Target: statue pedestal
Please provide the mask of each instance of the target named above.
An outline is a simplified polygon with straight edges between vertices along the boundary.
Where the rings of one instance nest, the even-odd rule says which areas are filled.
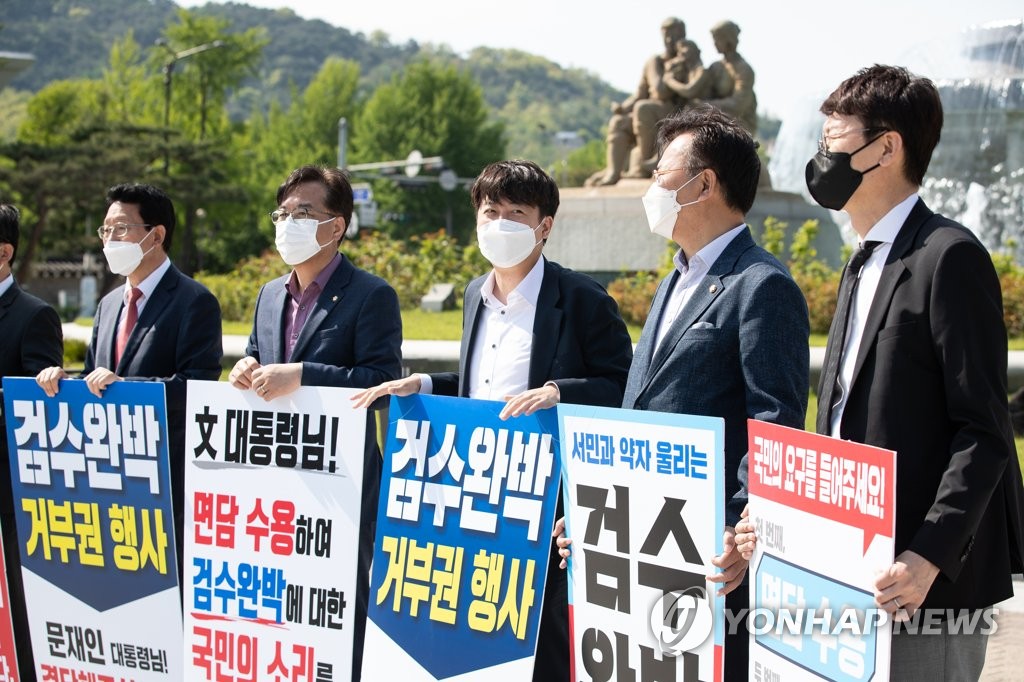
[[[667,248],[675,249],[662,238],[650,233],[641,199],[650,185],[651,180],[623,179],[614,186],[590,188],[565,188],[560,190],[561,204],[555,220],[555,225],[544,251],[547,257],[567,267],[590,274],[604,284],[626,272],[657,269],[663,261]],[[835,267],[841,265],[840,252],[843,242],[829,211],[818,206],[809,205],[799,194],[760,189],[747,219],[756,240],[760,238],[765,217],[771,216],[788,223],[786,242],[787,255],[792,233],[808,218],[818,219],[820,227],[815,244],[820,258]]]

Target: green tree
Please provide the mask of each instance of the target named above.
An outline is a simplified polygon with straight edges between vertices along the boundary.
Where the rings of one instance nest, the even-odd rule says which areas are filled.
[[[415,148],[426,156],[442,156],[447,167],[462,177],[473,177],[487,164],[504,156],[503,130],[500,124],[488,121],[487,109],[479,86],[470,75],[455,68],[428,61],[420,61],[412,64],[373,93],[358,120],[353,140],[353,161],[377,161],[403,159]],[[418,185],[408,188],[391,181],[380,181],[375,184],[375,196],[380,206],[383,228],[396,236],[402,237],[435,230],[447,224],[464,244],[471,235],[474,221],[467,192],[462,187],[447,193],[436,184]]]

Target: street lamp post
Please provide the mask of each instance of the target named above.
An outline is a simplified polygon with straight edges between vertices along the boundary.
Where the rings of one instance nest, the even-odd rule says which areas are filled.
[[[171,56],[165,63],[163,68],[164,78],[164,134],[165,140],[164,163],[164,176],[169,174],[169,134],[171,103],[172,79],[176,63],[181,60],[206,51],[222,47],[226,44],[223,40],[217,40],[180,51],[174,51],[165,39],[158,39],[155,43],[167,49]]]

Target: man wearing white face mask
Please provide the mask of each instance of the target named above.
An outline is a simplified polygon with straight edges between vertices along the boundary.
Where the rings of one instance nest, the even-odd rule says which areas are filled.
[[[117,380],[159,381],[165,384],[172,477],[172,497],[180,562],[183,536],[183,494],[186,387],[188,379],[217,380],[221,373],[222,342],[221,313],[218,301],[205,287],[180,272],[167,258],[177,218],[170,198],[160,189],[146,184],[122,184],[111,188],[106,196],[109,206],[103,225],[97,229],[110,270],[126,277],[126,283],[105,296],[98,305],[83,375],[89,390],[100,398],[105,388]],[[42,370],[35,379],[50,397],[57,395],[60,380],[67,376],[63,368],[55,366]]]
[[[477,238],[482,253],[493,265],[492,271],[468,284],[464,299],[464,318],[459,373],[417,374],[381,385],[353,397],[357,405],[368,405],[385,394],[410,395],[417,392],[507,401],[500,415],[506,419],[553,406],[559,402],[615,407],[619,406],[632,353],[631,340],[613,299],[591,278],[564,268],[542,256],[543,245],[552,228],[559,201],[558,189],[553,179],[533,162],[516,160],[493,163],[482,171],[470,191],[477,218]],[[564,572],[557,570],[557,548],[553,546],[543,603],[533,680],[569,680],[569,657],[567,584]]]
[[[397,295],[388,282],[356,267],[338,250],[353,212],[353,192],[346,176],[341,170],[308,165],[294,170],[277,191],[278,208],[270,214],[276,230],[276,246],[284,262],[294,267],[290,274],[263,285],[256,302],[253,327],[244,357],[237,362],[228,379],[239,390],[252,390],[267,401],[284,396],[303,386],[334,386],[363,389],[397,377],[401,374],[401,320]],[[359,544],[352,680],[359,679],[369,586],[369,568],[372,557],[381,469],[381,459],[376,440],[376,423],[372,410],[368,415],[365,441],[362,503]]]
[[[623,408],[723,417],[725,424],[725,493],[727,501],[724,552],[711,562],[723,571],[707,578],[721,585],[727,608],[738,609],[748,606],[744,578],[747,564],[735,549],[733,528],[745,503],[747,420],[751,418],[803,429],[809,386],[808,313],[804,297],[784,267],[776,259],[754,243],[744,219],[756,195],[760,166],[753,139],[735,122],[712,107],[696,107],[667,118],[659,128],[660,159],[654,182],[643,201],[651,231],[677,243],[676,268],[659,286],[631,365]],[[747,680],[746,632],[725,636],[725,680]]]

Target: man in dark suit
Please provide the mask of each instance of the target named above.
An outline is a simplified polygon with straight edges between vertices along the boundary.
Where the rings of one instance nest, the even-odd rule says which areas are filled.
[[[728,609],[747,608],[746,564],[734,547],[733,529],[746,500],[736,496],[747,476],[741,462],[747,451],[747,419],[752,418],[802,429],[808,396],[809,324],[805,298],[784,267],[771,255],[755,245],[744,219],[755,198],[760,169],[754,141],[737,123],[711,107],[695,107],[663,120],[658,134],[662,157],[644,202],[651,231],[678,244],[674,270],[659,286],[635,353],[622,406],[627,408],[719,417],[724,419],[726,521],[724,553],[713,561],[723,572],[708,578],[721,584]],[[725,679],[747,680],[746,631],[726,635]]]
[[[283,260],[294,268],[290,274],[270,282],[261,289],[256,302],[253,329],[243,358],[237,362],[228,379],[238,389],[251,389],[268,401],[288,394],[302,386],[370,387],[401,375],[401,320],[397,295],[384,280],[357,268],[338,250],[353,213],[353,193],[345,173],[335,168],[304,166],[294,170],[277,191],[278,208],[271,215],[276,227],[276,244]],[[354,636],[353,679],[359,679],[369,588],[369,570],[372,557],[382,460],[377,446],[375,422],[372,412],[368,414],[364,449],[363,486]]]
[[[126,277],[126,283],[104,296],[97,307],[90,344],[87,351],[83,376],[90,391],[98,397],[115,381],[159,381],[165,385],[173,507],[180,576],[184,531],[184,464],[186,393],[187,380],[218,380],[222,353],[221,313],[218,301],[204,286],[181,273],[168,258],[176,221],[173,203],[161,189],[147,184],[123,184],[112,187],[107,194],[109,205],[103,225],[98,230],[110,271]],[[61,366],[53,366],[38,372],[37,381],[50,398],[58,394],[60,380],[68,376]]]
[[[619,406],[632,353],[631,340],[613,299],[593,279],[565,268],[542,257],[543,244],[551,231],[559,202],[558,188],[553,179],[533,162],[515,160],[493,163],[483,170],[471,189],[481,251],[494,266],[492,271],[468,284],[464,298],[464,321],[458,373],[419,374],[397,381],[389,382],[356,396],[357,404],[369,404],[386,394],[409,395],[418,392],[507,401],[500,415],[504,418],[533,413],[561,402],[614,407]],[[558,570],[557,548],[553,546],[546,582],[533,680],[563,682],[569,679],[568,589],[565,572]]]
[[[0,377],[32,377],[45,368],[63,362],[63,338],[59,317],[51,306],[22,290],[14,279],[12,269],[19,241],[19,212],[14,205],[0,203],[0,330]],[[22,679],[34,679],[34,667],[25,605],[15,513],[12,491],[3,405],[0,400],[0,525],[2,529],[11,612],[15,633],[18,664]]]
[[[919,609],[981,609],[1012,596],[1011,573],[1024,570],[1024,493],[1007,408],[1007,343],[999,282],[987,251],[967,228],[930,211],[917,194],[941,130],[943,117],[939,94],[931,81],[913,76],[902,68],[875,65],[845,80],[820,107],[826,118],[818,153],[807,165],[807,182],[812,195],[825,207],[846,210],[868,256],[857,274],[863,254],[856,254],[844,276],[853,291],[846,318],[833,320],[824,365],[835,364],[833,373],[823,372],[819,387],[818,432],[897,451],[895,562],[877,578],[876,604],[903,620]],[[893,638],[891,678],[902,680],[977,680],[985,660],[985,634],[917,636],[897,630]]]

